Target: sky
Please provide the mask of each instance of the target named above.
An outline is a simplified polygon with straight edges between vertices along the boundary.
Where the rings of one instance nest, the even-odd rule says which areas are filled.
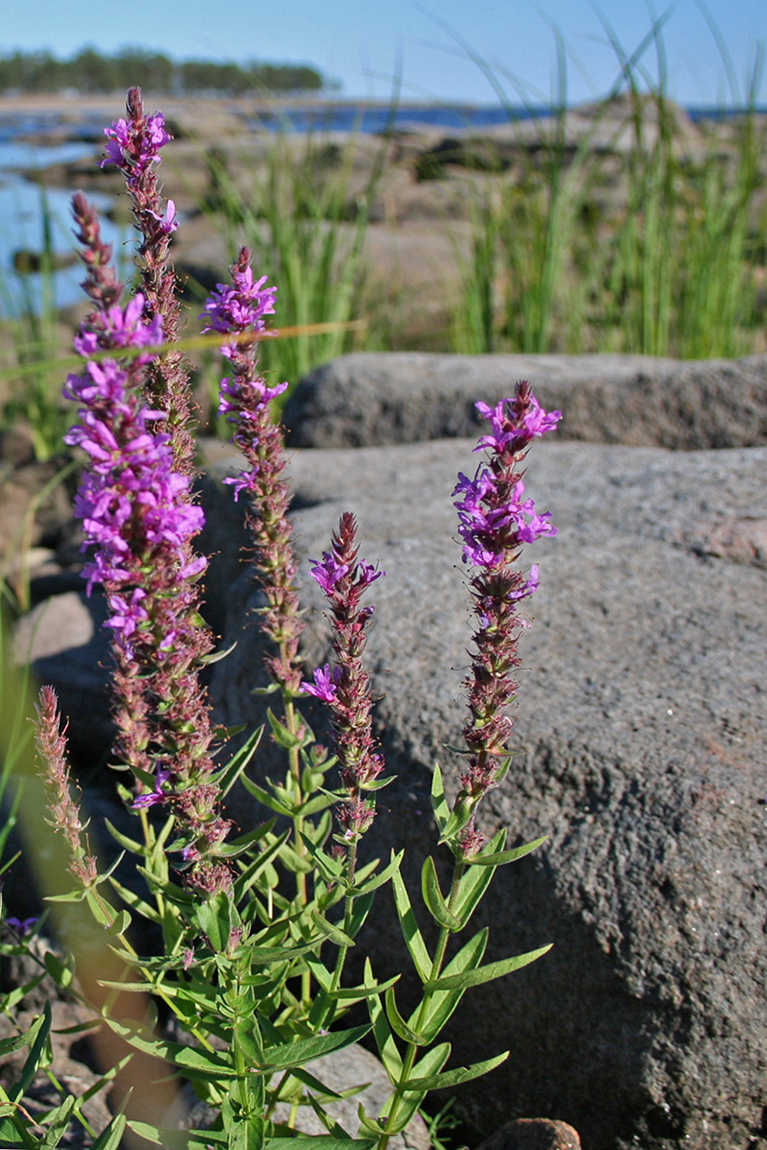
[[[106,53],[127,45],[162,51],[173,58],[308,63],[340,83],[343,96],[389,98],[399,75],[401,99],[495,104],[499,97],[486,73],[488,66],[511,102],[547,103],[552,95],[556,65],[556,31],[567,49],[567,103],[574,104],[607,94],[619,76],[618,55],[610,43],[609,27],[620,49],[630,56],[637,50],[657,19],[666,18],[662,31],[669,95],[687,106],[732,104],[744,101],[749,76],[753,76],[758,44],[767,42],[767,0],[677,0],[655,6],[628,0],[539,0],[418,0],[279,0],[136,0],[96,4],[91,0],[29,0],[14,4],[6,0],[0,30],[0,52],[46,48],[65,58],[86,44]],[[657,77],[656,51],[651,44],[640,60],[651,76]],[[704,3],[732,65],[730,74],[704,14]],[[756,102],[767,107],[767,75],[762,75]]]

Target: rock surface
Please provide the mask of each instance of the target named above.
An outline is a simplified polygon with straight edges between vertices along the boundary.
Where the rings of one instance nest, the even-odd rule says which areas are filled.
[[[491,404],[512,393],[516,380],[529,377],[540,402],[548,410],[559,408],[566,412],[557,434],[559,438],[687,450],[760,445],[767,443],[767,356],[754,356],[739,360],[682,361],[630,355],[501,355],[467,356],[415,352],[369,353],[346,355],[313,370],[298,385],[285,407],[285,421],[292,446],[329,448],[404,443],[455,436],[475,435],[480,422],[473,404],[478,395]]]
[[[764,854],[767,843],[764,652],[767,647],[765,576],[753,550],[703,544],[734,535],[728,524],[760,522],[767,514],[764,448],[674,454],[657,449],[557,443],[537,445],[529,458],[528,489],[539,509],[550,508],[561,534],[526,551],[541,566],[542,586],[531,607],[536,622],[525,638],[515,764],[506,783],[484,804],[483,829],[508,827],[514,843],[549,834],[546,844],[529,858],[501,871],[477,918],[492,925],[491,959],[554,942],[553,951],[523,971],[473,991],[449,1031],[455,1065],[511,1047],[512,1057],[489,1077],[465,1085],[460,1093],[479,1129],[488,1134],[514,1114],[544,1113],[573,1124],[592,1150],[733,1150],[762,1145],[767,1023]],[[355,510],[361,526],[361,554],[387,570],[371,596],[378,606],[368,649],[387,764],[399,780],[383,793],[368,847],[386,853],[394,841],[408,845],[408,879],[415,891],[420,857],[434,850],[428,795],[432,763],[441,760],[454,790],[457,763],[446,747],[459,740],[468,615],[450,498],[456,472],[476,465],[469,441],[444,441],[379,449],[294,453],[297,509],[293,514],[304,562],[325,548],[342,509]],[[229,615],[225,641],[239,640],[235,653],[214,668],[213,692],[221,722],[259,722],[259,702],[249,693],[260,662],[258,630],[246,624],[246,609],[257,601],[245,572],[224,594]],[[381,972],[396,969],[403,959],[387,896],[380,897],[370,935]],[[327,656],[327,633],[318,590],[304,579],[310,613],[305,648],[315,664]],[[243,801],[237,811],[244,826],[253,815]],[[225,525],[216,546],[224,551],[229,531]]]

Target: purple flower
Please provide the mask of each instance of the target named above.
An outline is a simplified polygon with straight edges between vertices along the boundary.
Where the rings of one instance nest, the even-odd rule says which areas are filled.
[[[263,276],[254,282],[252,267],[232,268],[233,286],[219,283],[209,297],[200,318],[205,320],[203,331],[231,332],[248,330],[261,333],[266,327],[263,317],[274,314],[274,303],[277,289],[273,286],[264,289],[268,276]]]
[[[14,916],[8,916],[5,920],[6,924],[14,929],[23,937],[29,934],[34,926],[39,921],[39,917],[29,917],[22,920]]]
[[[328,703],[332,702],[336,695],[341,675],[340,667],[331,668],[329,664],[325,664],[324,666],[316,669],[313,674],[314,684],[304,681],[300,685],[305,693],[316,697]]]
[[[340,563],[334,553],[322,552],[322,561],[310,560],[313,565],[310,569],[310,573],[326,595],[331,595],[335,584],[349,572],[349,565]]]
[[[164,214],[161,216],[157,213],[150,210],[149,215],[157,221],[161,232],[165,235],[171,235],[178,227],[178,220],[176,214],[176,206],[174,201],[169,199],[167,202]]]
[[[114,164],[124,170],[135,171],[142,171],[152,164],[158,161],[160,149],[173,138],[165,129],[164,115],[159,112],[146,118],[140,135],[136,132],[133,124],[121,118],[103,130],[108,139],[105,147],[106,155],[100,166],[104,168],[110,164]]]
[[[169,793],[164,790],[164,784],[168,782],[172,773],[169,768],[158,765],[156,772],[153,790],[137,796],[131,806],[133,810],[147,809],[167,801]]]
[[[516,399],[503,399],[493,408],[478,400],[475,406],[482,416],[491,422],[492,433],[481,438],[473,451],[478,451],[488,448],[494,451],[502,452],[511,448],[515,451],[523,450],[531,440],[555,429],[562,416],[560,411],[546,413],[540,406],[531,393],[529,407],[518,420],[514,418],[513,411]]]

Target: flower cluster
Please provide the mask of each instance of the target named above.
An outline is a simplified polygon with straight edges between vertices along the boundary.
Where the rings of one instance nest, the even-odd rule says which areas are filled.
[[[235,337],[222,343],[221,351],[231,365],[231,375],[221,381],[219,410],[235,428],[233,439],[245,457],[247,468],[226,482],[233,484],[236,499],[243,491],[248,499],[247,521],[255,544],[255,572],[267,603],[262,615],[264,631],[277,647],[277,654],[267,659],[267,664],[275,679],[289,695],[299,692],[301,671],[298,648],[302,625],[295,579],[297,567],[292,545],[292,528],[287,516],[290,494],[283,475],[285,464],[283,430],[272,419],[270,403],[287,388],[286,382],[270,388],[258,372],[258,336],[266,331],[265,317],[274,313],[275,287],[265,287],[266,277],[254,280],[249,249],[243,247],[231,269],[232,285],[219,284],[207,301],[202,316],[206,329]]]
[[[115,121],[104,133],[107,137],[106,154],[101,166],[116,165],[123,173],[136,225],[142,239],[139,249],[139,261],[142,277],[144,319],[148,321],[160,316],[165,339],[170,345],[180,337],[181,313],[178,298],[176,276],[169,258],[171,237],[178,225],[175,203],[162,197],[157,175],[161,150],[172,138],[166,129],[163,114],[145,115],[140,89],[132,88],[128,93],[126,106],[127,118]],[[188,366],[181,352],[171,349],[158,356],[149,367],[144,385],[153,407],[161,412],[164,422],[161,429],[170,433],[174,469],[185,474],[192,474],[195,445],[190,429],[191,409]]]
[[[455,805],[463,825],[458,844],[467,858],[477,852],[483,841],[473,822],[473,810],[484,794],[500,782],[509,764],[509,740],[514,720],[506,713],[518,687],[512,675],[520,663],[517,649],[520,630],[527,624],[518,613],[519,604],[538,588],[538,569],[533,564],[527,577],[515,566],[523,544],[556,532],[548,512],[537,514],[532,500],[524,498],[523,473],[518,469],[532,440],[557,427],[561,412],[545,413],[534,398],[527,382],[518,383],[514,398],[501,401],[494,409],[481,402],[475,406],[491,424],[491,433],[482,437],[475,450],[489,452],[487,464],[480,466],[472,479],[461,473],[454,491],[464,561],[477,569],[469,581],[477,624],[473,637],[472,669],[464,684],[469,694],[469,716],[463,732],[470,753],[467,768],[461,775],[461,789]]]
[[[333,536],[331,551],[323,553],[321,560],[312,562],[311,574],[328,600],[333,631],[333,647],[337,661],[332,670],[328,664],[314,672],[314,682],[302,682],[303,691],[325,700],[331,713],[339,762],[339,773],[348,798],[338,809],[337,816],[345,839],[353,844],[372,823],[376,804],[365,794],[375,789],[384,764],[372,732],[370,680],[363,667],[362,657],[366,643],[366,627],[374,611],[372,606],[361,607],[361,598],[369,586],[384,573],[364,561],[358,561],[355,517],[347,512],[342,515],[337,533]]]
[[[92,854],[77,804],[70,791],[69,769],[66,759],[66,728],[62,731],[56,695],[52,687],[45,685],[40,688],[35,737],[39,754],[44,767],[43,775],[52,825],[66,839],[69,855],[69,870],[83,886],[92,887],[98,878],[97,862]],[[9,924],[17,923],[23,933],[36,919],[26,919],[21,923],[16,919],[8,919]]]
[[[67,436],[67,442],[84,450],[90,460],[76,499],[76,513],[84,520],[85,545],[96,549],[85,569],[89,592],[95,583],[102,584],[111,612],[108,623],[114,635],[116,714],[121,756],[143,781],[155,770],[155,787],[141,807],[167,800],[178,816],[191,885],[203,890],[226,889],[231,880],[229,869],[216,858],[216,848],[231,825],[218,814],[218,791],[209,781],[215,767],[209,751],[213,736],[208,703],[199,676],[200,660],[212,649],[212,637],[198,619],[199,591],[197,581],[207,562],[193,551],[192,541],[205,522],[200,508],[191,501],[191,478],[175,469],[171,434],[157,428],[165,413],[148,405],[144,394],[145,373],[153,358],[146,349],[163,338],[160,317],[154,313],[147,323],[145,301],[140,292],[123,308],[94,214],[84,197],[76,197],[74,205],[88,271],[87,289],[96,306],[76,338],[75,348],[85,357],[111,352],[109,359],[89,359],[82,374],[69,376],[64,394],[80,403],[79,421]]]

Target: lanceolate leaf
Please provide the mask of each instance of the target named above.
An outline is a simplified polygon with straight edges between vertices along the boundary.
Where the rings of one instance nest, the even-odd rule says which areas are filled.
[[[122,1037],[133,1047],[179,1067],[184,1073],[185,1077],[207,1081],[217,1081],[223,1078],[236,1077],[236,1072],[226,1057],[220,1053],[190,1047],[158,1038],[150,1038],[131,1027],[109,1018],[105,1018],[109,1027]]]
[[[392,1031],[388,1023],[384,1009],[379,996],[375,994],[368,998],[368,1009],[373,1027],[373,1032],[381,1061],[391,1081],[396,1082],[401,1075],[403,1064]],[[364,983],[367,988],[379,988],[373,974],[370,960],[366,958],[364,968]]]
[[[385,994],[385,1005],[386,1015],[390,1025],[394,1031],[403,1041],[420,1045],[425,1045],[424,1037],[408,1025],[402,1017],[397,1007],[394,990],[390,987]]]
[[[206,1147],[228,1147],[228,1134],[220,1132],[164,1129],[141,1121],[131,1121],[127,1124],[131,1130],[151,1144],[161,1147],[165,1150],[206,1150]]]
[[[463,928],[465,927],[492,880],[494,872],[493,868],[469,868],[462,876],[454,903],[454,911]],[[491,840],[490,847],[496,848],[503,845],[506,835],[506,831],[502,830]]]
[[[367,1140],[357,1139],[340,1139],[330,1135],[316,1135],[304,1137],[300,1136],[282,1138],[278,1137],[265,1139],[265,1150],[370,1150],[374,1145],[374,1139]]]
[[[462,989],[488,982],[519,969],[531,963],[546,953],[551,949],[551,943],[549,945],[527,953],[491,963],[479,968],[448,976],[444,976],[426,985],[437,990]]]
[[[283,1070],[295,1067],[302,1067],[313,1060],[333,1051],[342,1049],[363,1038],[370,1031],[370,1026],[361,1026],[324,1035],[318,1035],[280,1046],[267,1048],[264,1052],[264,1063],[261,1069],[269,1073],[275,1070]]]
[[[392,889],[402,934],[419,976],[424,983],[429,980],[433,963],[419,929],[409,898],[404,880],[399,870],[392,875]]]
[[[418,1089],[412,1091],[408,1091],[405,1097],[400,1100],[394,1121],[387,1120],[387,1129],[393,1134],[399,1133],[406,1128],[424,1098],[426,1091]],[[428,1077],[439,1072],[449,1057],[451,1047],[449,1043],[442,1043],[424,1054],[423,1058],[415,1066],[412,1073],[419,1077]],[[381,1113],[382,1118],[387,1118],[393,1098],[393,1094],[384,1106]]]
[[[435,763],[432,779],[431,794],[432,806],[439,830],[441,836],[449,818],[450,813],[445,796],[443,779],[441,769],[439,764]]]
[[[507,1051],[495,1057],[466,1067],[461,1067],[445,1072],[410,1079],[405,1088],[406,1092],[414,1091],[430,1091],[455,1086],[488,1073],[500,1065],[508,1058],[509,1052]]]
[[[118,1150],[121,1144],[125,1129],[126,1123],[125,1115],[121,1113],[115,1116],[109,1124],[93,1144],[92,1150]]]
[[[427,1043],[435,1040],[459,1004],[466,988],[448,990],[432,991],[426,998],[425,1016],[421,1029]],[[489,932],[486,927],[473,936],[454,957],[443,972],[443,977],[478,968],[486,950]]]
[[[531,842],[510,850],[495,853],[483,854],[482,853],[467,860],[469,866],[494,867],[513,862],[529,854],[547,841],[548,836],[544,836]]]
[[[459,930],[461,926],[460,920],[449,910],[441,890],[433,859],[430,855],[424,862],[422,870],[422,894],[427,907],[432,916],[439,925],[453,932]]]

